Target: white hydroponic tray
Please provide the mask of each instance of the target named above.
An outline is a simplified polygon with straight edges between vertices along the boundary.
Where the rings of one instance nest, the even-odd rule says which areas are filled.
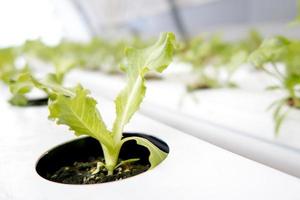
[[[177,81],[183,77],[176,74],[168,74],[169,79],[162,81],[148,81],[146,99],[141,108],[142,113],[156,119],[217,145],[242,155],[289,173],[300,177],[300,173],[298,169],[300,168],[300,112],[295,110],[291,111],[282,125],[280,133],[278,137],[274,137],[274,122],[272,116],[272,112],[267,111],[268,106],[275,100],[282,97],[282,93],[267,92],[263,89],[268,85],[273,83],[273,80],[263,73],[246,70],[238,73],[235,79],[242,88],[236,89],[219,89],[207,90],[196,92],[191,95],[185,95],[185,88],[181,81]],[[98,73],[84,72],[75,72],[71,74],[70,79],[75,80],[79,80],[96,93],[106,97],[112,101],[123,86],[125,79],[119,76],[109,76]],[[213,129],[216,126],[235,134],[216,133]],[[201,130],[204,124],[211,127],[211,131],[203,133]]]
[[[287,199],[300,199],[300,180],[294,177],[227,151],[138,114],[132,120],[126,131],[138,131],[151,134],[167,142],[170,148],[170,153],[166,160],[156,168],[143,174],[122,181],[92,185],[65,185],[48,181],[40,177],[35,170],[35,165],[38,158],[47,150],[74,137],[65,127],[56,125],[47,119],[48,112],[46,107],[26,108],[18,108],[10,106],[5,102],[7,95],[3,94],[0,99],[0,119],[1,123],[0,158],[0,200],[9,199],[13,200],[22,199],[40,200],[67,199],[74,200],[91,199],[130,199],[134,200],[147,199],[151,200],[156,199],[229,199],[233,200],[248,199],[271,199],[277,200]],[[112,103],[99,98],[99,107],[103,113],[103,118],[107,121],[112,121],[114,108]]]

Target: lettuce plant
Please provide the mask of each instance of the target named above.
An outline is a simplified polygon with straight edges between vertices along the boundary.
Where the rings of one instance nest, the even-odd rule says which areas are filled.
[[[106,168],[109,175],[113,174],[115,168],[125,163],[136,161],[136,158],[119,162],[119,155],[122,145],[129,140],[134,140],[140,145],[144,146],[150,150],[149,161],[151,165],[150,169],[154,167],[162,161],[166,157],[166,153],[162,151],[146,139],[137,136],[123,137],[123,131],[125,126],[130,120],[139,107],[145,95],[146,90],[145,81],[145,75],[150,72],[163,72],[165,68],[169,65],[172,60],[175,37],[172,33],[163,33],[155,44],[143,49],[128,48],[125,50],[126,62],[121,66],[122,70],[126,72],[127,76],[127,81],[126,85],[121,91],[115,99],[116,117],[112,129],[109,130],[102,118],[99,111],[96,107],[97,101],[90,96],[89,91],[85,89],[80,85],[73,89],[66,89],[48,80],[37,80],[29,76],[35,86],[48,92],[50,95],[49,109],[50,113],[49,118],[54,120],[59,124],[67,125],[77,136],[83,135],[87,135],[98,140],[102,147],[105,161],[104,163],[99,162],[97,166]]]
[[[65,62],[72,63],[77,66],[83,69],[101,70],[103,72],[112,74],[113,73],[121,73],[117,65],[123,60],[123,50],[127,44],[144,45],[144,41],[134,37],[130,40],[107,40],[98,37],[94,37],[87,42],[80,42],[63,40],[57,45],[53,46],[49,46],[45,44],[39,40],[35,40],[27,41],[22,47],[22,51],[24,55],[28,57],[32,57],[54,65],[56,67],[60,68],[59,65],[61,62]]]
[[[27,106],[29,102],[27,97],[25,96],[34,88],[35,88],[34,80],[36,80],[37,79],[29,66],[27,65],[21,70],[17,72],[11,77],[10,78],[9,87],[10,91],[13,95],[9,101],[12,105],[19,106]],[[62,85],[65,76],[72,68],[74,66],[69,64],[71,63],[60,63],[59,67],[56,67],[56,69],[55,73],[47,73],[43,79],[43,81],[58,85]],[[47,96],[51,95],[46,89],[42,91],[46,92]]]
[[[16,52],[15,48],[11,47],[12,48],[6,48],[0,49],[0,80],[4,83],[9,85],[10,79],[13,75],[17,73],[18,70],[17,69],[15,65],[15,62]]]
[[[15,48],[11,47],[9,48],[0,49],[0,80],[5,84],[10,86],[15,83],[13,83],[13,79],[26,72],[29,72],[30,70],[27,65],[20,68],[16,66],[16,60],[18,56],[18,51],[17,47]],[[15,105],[22,105],[26,104],[27,100],[24,96],[23,94],[27,92],[28,88],[24,86],[19,85],[19,87],[23,87],[19,89],[18,88],[13,86],[14,88],[13,96],[10,100],[11,103]],[[18,90],[18,92],[14,93],[14,92]]]
[[[59,85],[63,85],[64,78],[67,73],[78,65],[78,60],[72,53],[66,54],[67,53],[62,54],[62,52],[71,52],[72,48],[74,50],[76,45],[65,43],[60,44],[60,48],[53,48],[49,47],[43,43],[39,40],[35,40],[33,41],[27,41],[23,46],[19,48],[20,53],[25,59],[27,63],[25,67],[18,71],[14,73],[14,75],[10,77],[9,86],[10,90],[13,95],[9,101],[12,105],[21,106],[27,106],[29,102],[26,96],[34,87],[35,85],[33,80],[37,79],[36,75],[33,70],[28,61],[30,57],[36,57],[44,61],[51,62],[55,72],[46,74],[43,78],[44,81],[54,83]],[[45,90],[44,90],[48,97],[50,94]],[[65,49],[63,51],[60,49]]]
[[[192,91],[198,89],[212,88],[227,87],[235,87],[235,84],[231,80],[232,76],[236,70],[238,66],[244,62],[249,51],[248,49],[254,44],[250,40],[258,39],[258,34],[250,32],[250,36],[245,40],[238,42],[229,42],[223,41],[221,37],[217,34],[213,35],[210,39],[206,39],[199,37],[191,40],[186,43],[183,48],[178,54],[180,59],[186,62],[191,63],[193,70],[197,77],[196,81],[193,82],[187,85],[187,90]]]
[[[36,62],[31,61],[38,60],[50,65],[54,68],[53,73],[45,75],[44,80],[50,79],[56,83],[54,84],[63,84],[64,77],[72,68],[93,69],[99,69],[104,72],[109,73],[121,73],[117,63],[123,62],[123,51],[126,45],[131,44],[141,46],[145,46],[145,42],[138,38],[132,38],[132,40],[125,40],[109,41],[96,37],[85,43],[63,40],[58,44],[54,46],[47,45],[40,40],[31,40],[27,41],[21,46],[14,48],[10,48],[0,49],[0,78],[8,85],[13,96],[9,101],[12,105],[21,106],[26,106],[30,103],[28,100],[27,95],[32,89],[34,85],[31,77],[37,78],[34,70],[44,66],[35,66]],[[15,62],[19,57],[26,61],[26,65],[20,69],[15,66]]]
[[[13,96],[11,97],[9,101],[12,105],[21,106],[27,106],[29,102],[26,96],[34,87],[34,83],[32,81],[32,77],[34,77],[34,71],[28,61],[30,56],[34,56],[46,61],[51,61],[54,67],[54,73],[50,73],[45,76],[43,80],[49,79],[57,84],[62,84],[65,74],[77,65],[78,60],[73,57],[67,56],[60,56],[61,51],[57,51],[57,49],[53,49],[49,47],[44,44],[39,40],[35,40],[33,41],[27,41],[23,46],[4,48],[0,49],[0,79],[4,84],[8,85],[11,92]],[[25,64],[21,64],[17,65],[18,58],[25,58]],[[66,52],[68,50],[63,50]]]
[[[278,36],[273,38],[267,39],[262,43],[262,45],[249,56],[249,61],[255,65],[263,69],[265,72],[274,77],[278,80],[278,84],[268,87],[269,90],[281,90],[286,93],[285,97],[276,101],[272,104],[271,104],[270,108],[275,108],[274,111],[273,117],[276,123],[275,129],[275,133],[278,134],[282,122],[287,114],[289,109],[287,110],[283,108],[287,105],[292,108],[300,109],[300,67],[299,68],[300,60],[300,41],[298,40],[287,39],[286,37]],[[269,67],[265,64],[270,64]]]

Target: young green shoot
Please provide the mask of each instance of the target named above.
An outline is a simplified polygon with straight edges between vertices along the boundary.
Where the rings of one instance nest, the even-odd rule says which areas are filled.
[[[192,64],[194,74],[196,74],[196,80],[192,82],[187,85],[187,91],[193,91],[199,89],[213,88],[228,87],[236,87],[236,84],[231,81],[232,77],[234,73],[238,68],[246,59],[248,53],[255,45],[260,39],[260,35],[256,31],[251,31],[247,39],[236,42],[231,42],[225,41],[221,38],[219,34],[214,35],[208,39],[199,37],[191,40],[186,43],[182,49],[178,53],[179,58],[183,61]]]
[[[172,33],[163,33],[155,44],[144,49],[127,48],[125,52],[126,62],[121,68],[127,75],[127,82],[125,86],[118,95],[115,100],[116,116],[112,129],[110,131],[103,120],[99,111],[96,106],[97,102],[90,96],[89,91],[79,85],[73,90],[64,89],[56,90],[59,88],[51,87],[37,82],[36,86],[45,88],[52,93],[50,100],[49,107],[50,114],[49,118],[54,119],[57,123],[66,125],[78,136],[83,135],[87,135],[98,140],[102,147],[104,155],[105,163],[99,163],[99,167],[104,166],[107,170],[109,175],[113,174],[116,167],[128,162],[135,162],[136,158],[120,162],[119,155],[122,145],[129,140],[135,140],[138,144],[148,148],[150,153],[149,160],[151,166],[150,170],[165,159],[167,154],[158,148],[147,139],[135,136],[123,137],[123,133],[124,127],[128,124],[134,113],[138,110],[146,92],[145,79],[145,75],[150,72],[157,72],[161,73],[172,61],[175,37]]]

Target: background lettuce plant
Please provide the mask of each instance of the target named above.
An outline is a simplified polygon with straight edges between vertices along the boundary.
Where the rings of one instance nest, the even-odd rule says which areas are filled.
[[[21,74],[30,72],[30,68],[27,66],[18,66],[18,68],[16,64],[16,60],[18,57],[19,53],[19,49],[16,47],[9,47],[11,48],[6,48],[0,49],[0,79],[4,84],[9,85],[13,85],[15,81],[13,80],[15,79]],[[20,85],[12,88],[13,96],[10,100],[11,103],[15,105],[23,105],[27,103],[27,100],[24,95],[26,93],[30,90],[26,85],[20,84]],[[20,76],[20,80],[22,79]]]
[[[21,47],[23,54],[27,57],[37,59],[48,63],[53,65],[59,69],[61,64],[66,65],[68,62],[70,65],[74,65],[83,69],[96,70],[111,74],[117,73],[121,73],[118,66],[120,62],[122,62],[124,56],[123,54],[123,50],[127,45],[140,46],[145,46],[148,42],[137,37],[133,37],[129,39],[123,40],[108,40],[99,37],[95,37],[86,42],[78,42],[74,41],[62,40],[58,45],[52,46],[47,45],[40,40],[34,40],[28,41]]]
[[[68,59],[68,57],[62,56],[58,57],[59,52],[53,51],[45,45],[39,40],[34,41],[28,41],[22,46],[6,48],[0,49],[0,79],[4,84],[8,85],[11,92],[13,96],[11,97],[9,101],[12,105],[21,106],[27,106],[29,102],[25,94],[29,93],[33,89],[34,85],[31,78],[35,76],[36,69],[30,65],[30,60],[27,55],[39,54],[40,59],[49,60],[53,61],[54,73],[50,73],[45,76],[44,79],[48,79],[50,78],[52,82],[54,81],[58,84],[62,84],[64,77],[67,73],[69,71],[76,66],[78,60],[74,59]],[[18,60],[22,60],[24,62],[18,64]]]
[[[37,78],[34,73],[28,65],[27,65],[22,69],[17,72],[11,77],[10,78],[9,87],[10,91],[13,95],[9,101],[12,105],[19,106],[27,106],[29,102],[28,98],[26,96],[34,87],[35,86],[34,82]],[[62,85],[65,76],[74,66],[73,64],[69,63],[61,63],[55,67],[55,73],[50,73],[46,74],[43,78],[44,81],[47,82],[58,85]],[[47,96],[51,95],[50,93],[45,90],[42,91],[46,92]]]
[[[30,104],[30,102],[26,96],[32,89],[34,85],[30,77],[38,78],[36,71],[44,71],[47,66],[53,67],[53,72],[43,77],[44,80],[49,79],[57,84],[63,84],[64,76],[71,70],[75,68],[80,68],[86,70],[99,70],[106,73],[112,74],[121,72],[118,66],[124,59],[124,53],[123,51],[126,46],[131,44],[135,46],[144,47],[150,42],[136,37],[125,40],[107,40],[97,37],[95,37],[87,42],[79,42],[64,40],[62,40],[59,44],[52,46],[46,44],[39,39],[26,41],[22,46],[0,49],[0,77],[3,82],[8,85],[13,96],[9,101],[12,105],[21,106],[26,106]],[[18,67],[15,65],[18,58],[25,62],[22,67]],[[147,76],[152,75],[149,72]]]
[[[236,86],[231,80],[232,77],[237,68],[246,60],[248,54],[256,48],[258,47],[261,41],[261,37],[259,33],[253,30],[251,30],[245,39],[235,42],[224,41],[219,34],[215,34],[210,38],[204,38],[200,37],[194,38],[184,44],[182,49],[177,54],[182,61],[186,62],[191,64],[193,68],[193,72],[197,77],[195,81],[187,85],[187,90],[191,91],[199,89],[211,88],[230,87],[234,87]]]
[[[19,71],[16,67],[15,62],[15,60],[18,54],[17,53],[16,49],[12,47],[8,47],[10,48],[4,48],[0,49],[0,81],[1,81],[6,84],[9,84],[10,82],[11,77],[15,75]]]
[[[276,123],[275,129],[275,133],[278,134],[282,122],[290,109],[284,109],[286,104],[291,108],[295,108],[300,109],[300,66],[299,68],[300,60],[300,40],[290,39],[281,36],[277,36],[269,39],[266,39],[257,50],[254,51],[249,57],[249,61],[255,65],[263,69],[265,72],[274,77],[278,80],[278,84],[268,87],[269,90],[281,90],[285,92],[285,97],[276,101],[272,104],[271,104],[270,108],[274,108],[274,112],[273,117]]]

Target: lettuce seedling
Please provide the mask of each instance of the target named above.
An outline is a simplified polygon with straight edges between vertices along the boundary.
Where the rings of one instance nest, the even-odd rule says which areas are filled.
[[[191,40],[184,44],[182,49],[177,53],[180,59],[186,62],[191,63],[194,72],[197,76],[197,80],[187,85],[187,90],[191,91],[199,89],[213,88],[228,87],[234,87],[237,85],[231,81],[232,77],[234,73],[237,69],[246,59],[247,55],[253,47],[260,40],[260,36],[256,31],[251,31],[246,39],[236,42],[229,42],[222,40],[219,34],[214,34],[211,38],[207,39],[199,37]]]
[[[30,92],[34,87],[33,79],[36,79],[32,65],[31,66],[29,57],[35,57],[45,61],[52,62],[54,69],[54,73],[50,73],[44,76],[43,80],[51,79],[51,82],[55,82],[55,84],[62,84],[65,76],[70,70],[77,66],[79,61],[75,57],[62,55],[61,52],[71,52],[67,50],[74,49],[76,45],[61,44],[59,48],[50,47],[46,45],[39,40],[32,41],[28,41],[22,46],[6,48],[0,49],[0,78],[9,88],[13,96],[11,97],[9,101],[12,105],[21,106],[28,106],[28,100],[26,94]],[[26,64],[17,66],[17,61],[21,58],[25,59]]]
[[[54,73],[50,73],[46,74],[43,78],[44,81],[48,82],[48,80],[52,80],[50,82],[55,84],[62,85],[66,75],[69,71],[77,66],[77,60],[72,58],[60,56],[56,56],[50,49],[44,46],[39,42],[33,42],[33,41],[24,45],[27,47],[35,47],[31,49],[32,51],[40,49],[41,51],[38,53],[42,54],[44,59],[51,58],[52,63],[54,67]],[[33,80],[37,80],[37,78],[30,66],[27,64],[24,68],[15,72],[13,76],[10,77],[9,87],[11,92],[13,95],[9,101],[12,105],[21,106],[28,106],[28,99],[25,94],[29,93],[35,86]],[[45,90],[44,90],[48,97],[50,94]]]
[[[22,47],[22,51],[24,55],[28,57],[32,57],[54,65],[55,67],[59,65],[60,62],[65,62],[72,63],[84,69],[100,70],[106,73],[120,73],[120,69],[118,68],[118,64],[122,61],[123,57],[123,50],[126,45],[130,44],[139,45],[143,45],[145,42],[134,37],[130,40],[107,40],[97,37],[93,37],[90,41],[86,42],[80,42],[63,40],[57,45],[53,46],[49,46],[45,44],[40,40],[35,40],[27,41]]]
[[[16,60],[18,56],[18,48],[16,47],[12,47],[8,48],[0,49],[0,80],[5,84],[10,86],[15,84],[13,80],[19,76],[19,75],[30,71],[28,67],[26,66],[19,68],[16,65]],[[15,105],[23,105],[27,103],[27,100],[23,94],[25,94],[28,90],[29,89],[26,84],[22,77],[20,77],[20,81],[24,82],[23,83],[18,85],[19,86],[12,86],[11,90],[13,90],[13,96],[10,100],[11,103]]]
[[[86,69],[100,69],[104,72],[111,73],[121,73],[117,63],[120,63],[123,59],[123,51],[127,43],[129,43],[141,45],[145,43],[140,40],[125,41],[121,40],[113,42],[94,37],[89,42],[83,43],[63,40],[58,45],[52,46],[47,45],[40,40],[32,40],[26,41],[23,45],[16,48],[0,49],[0,78],[6,81],[10,88],[10,90],[13,96],[9,101],[12,105],[23,106],[27,106],[29,102],[26,94],[30,92],[34,86],[31,78],[37,79],[33,69],[41,67],[33,65],[37,62],[31,62],[34,60],[39,60],[54,67],[53,73],[47,75],[43,79],[48,79],[51,75],[51,80],[56,82],[56,84],[62,84],[65,76],[69,71],[76,67]],[[19,56],[26,60],[26,65],[23,69],[18,69],[14,66],[14,62]]]
[[[291,107],[300,109],[300,96],[299,92],[300,82],[300,66],[299,68],[300,60],[300,40],[293,40],[280,36],[278,36],[273,38],[267,39],[263,42],[261,46],[250,55],[248,59],[251,63],[263,69],[265,72],[274,77],[278,80],[278,84],[268,87],[269,90],[281,90],[285,91],[286,95],[284,98],[278,100],[271,104],[270,108],[275,107],[273,117],[276,123],[275,128],[275,133],[278,134],[281,125],[284,119],[288,112],[288,110],[283,109],[287,104]],[[279,65],[281,63],[284,65],[282,70]],[[270,64],[272,68],[270,68],[265,64]]]
[[[18,70],[17,71],[14,61],[15,63],[16,52],[15,48],[11,47],[12,48],[6,48],[0,49],[0,80],[4,83],[9,85],[10,79]]]
[[[34,80],[37,87],[45,89],[52,94],[50,99],[49,108],[50,113],[49,118],[54,119],[57,123],[66,125],[78,136],[83,135],[87,135],[98,140],[103,148],[105,163],[100,163],[99,166],[104,166],[107,170],[109,175],[113,174],[115,168],[123,163],[137,161],[134,158],[126,161],[119,162],[119,155],[122,145],[129,140],[135,140],[138,144],[147,147],[150,153],[149,160],[151,166],[150,169],[154,167],[162,161],[166,157],[166,153],[162,151],[146,139],[140,137],[134,136],[123,138],[123,132],[124,128],[138,109],[145,95],[146,90],[145,81],[145,75],[150,72],[162,72],[172,61],[175,37],[172,33],[163,33],[155,44],[144,49],[127,48],[125,51],[126,63],[121,66],[121,69],[127,73],[127,82],[125,87],[118,95],[115,100],[116,117],[111,131],[107,128],[101,116],[99,111],[96,107],[97,102],[89,95],[89,91],[78,85],[73,91]]]
[[[48,98],[52,93],[48,92],[45,88],[36,87],[37,79],[28,66],[26,66],[12,77],[9,84],[9,89],[13,96],[11,97],[9,101],[12,105],[19,106],[27,106],[28,104],[28,98],[25,96],[34,88],[42,89],[47,95]],[[56,73],[50,73],[46,74],[44,78],[42,79],[44,82],[53,84],[58,85],[62,85],[64,77],[66,74],[70,69],[71,68],[64,68],[65,71],[61,70],[60,71],[56,71]]]

